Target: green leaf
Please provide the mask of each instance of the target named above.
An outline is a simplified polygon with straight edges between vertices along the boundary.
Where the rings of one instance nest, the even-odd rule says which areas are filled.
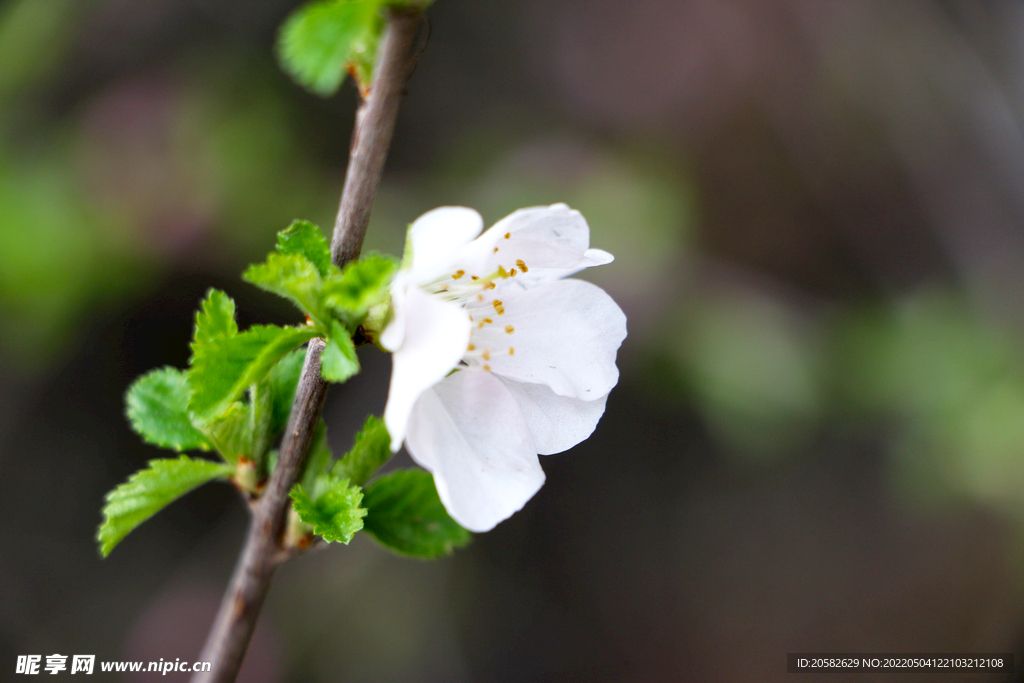
[[[321,300],[322,279],[316,265],[304,256],[297,254],[270,253],[265,263],[250,266],[243,275],[243,279],[265,290],[289,299],[319,324],[324,325],[327,319]]]
[[[313,490],[318,477],[328,474],[333,457],[327,438],[327,428],[324,419],[317,420],[309,455],[307,459],[303,476],[300,482],[307,491]]]
[[[384,464],[389,460],[392,455],[390,448],[390,437],[382,420],[370,414],[357,436],[353,447],[343,458],[335,464],[333,472],[335,476],[349,478],[354,484],[363,485]]]
[[[212,479],[230,477],[234,470],[232,465],[224,464],[182,456],[176,459],[161,459],[149,461],[148,468],[133,474],[129,480],[107,494],[103,514],[105,519],[98,530],[97,539],[101,543],[100,553],[105,557],[129,533],[140,524],[171,502]]]
[[[192,346],[193,358],[196,353],[197,348],[222,338],[235,336],[238,332],[237,324],[235,320],[235,303],[227,294],[222,291],[210,288],[196,315],[196,320]]]
[[[387,288],[398,265],[397,260],[376,254],[371,254],[346,266],[339,276],[334,276],[326,280],[323,289],[324,302],[330,307],[359,316],[364,315],[369,308],[387,296]]]
[[[235,401],[229,405],[225,412],[212,421],[200,426],[202,432],[217,451],[228,462],[236,464],[240,455],[248,455],[251,448],[250,418],[250,409],[246,404],[240,401]]]
[[[360,505],[363,495],[359,487],[350,486],[348,480],[323,474],[315,479],[312,489],[308,490],[301,484],[297,484],[290,493],[295,510],[301,521],[312,526],[314,533],[320,535],[327,541],[349,543],[356,532],[363,528],[363,518],[367,511]]]
[[[266,454],[277,435],[272,432],[273,416],[273,407],[272,386],[270,380],[265,378],[258,383],[250,386],[249,391],[249,420],[250,448],[248,456],[260,466],[263,462]]]
[[[359,372],[360,366],[355,347],[347,330],[337,322],[332,322],[331,332],[321,356],[321,373],[323,378],[331,382],[343,382]]]
[[[380,543],[400,554],[424,558],[428,558],[449,554],[456,548],[466,545],[471,540],[471,533],[462,527],[449,516],[439,498],[431,475],[424,470],[397,470],[382,477],[364,490],[364,505],[370,511],[364,521],[365,527]]]
[[[265,379],[259,383],[248,388],[248,402],[236,401],[230,404],[225,412],[211,422],[200,424],[199,428],[213,446],[228,462],[237,463],[239,456],[244,456],[261,465],[268,450],[276,434],[271,431],[272,422],[271,383],[269,379]]]
[[[262,380],[277,361],[296,347],[318,335],[314,327],[291,328],[270,325],[266,326],[254,326],[236,336],[220,338],[199,347],[188,376],[193,392],[188,408],[204,422],[212,421],[222,414],[242,393],[247,387]]]
[[[191,423],[187,409],[191,391],[184,372],[170,367],[152,371],[138,378],[131,386],[126,395],[126,411],[132,427],[147,443],[180,451],[196,449],[207,450],[211,447],[204,437]]]
[[[273,410],[271,432],[274,436],[283,432],[287,425],[306,354],[306,348],[300,348],[284,356],[272,369],[269,374],[273,397]]]
[[[379,11],[382,3],[378,0],[323,0],[303,5],[290,15],[282,27],[278,42],[278,53],[282,68],[300,84],[319,95],[328,96],[335,93],[344,79],[346,66],[353,58],[354,49],[361,48],[365,51],[367,36],[380,29]]]
[[[330,245],[318,226],[308,221],[296,220],[286,229],[278,233],[277,251],[285,255],[299,255],[303,256],[315,265],[322,277],[327,277],[331,268],[331,262]]]
[[[370,89],[380,36],[382,31],[383,18],[378,14],[375,18],[375,25],[360,39],[353,42],[349,63],[350,72],[356,80],[361,96],[365,99]]]

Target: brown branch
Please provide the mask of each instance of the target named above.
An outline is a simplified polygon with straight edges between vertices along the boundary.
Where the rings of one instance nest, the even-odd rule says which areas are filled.
[[[192,677],[193,683],[228,683],[236,679],[279,559],[288,555],[282,552],[282,538],[289,508],[289,492],[302,471],[326,394],[326,384],[320,374],[323,340],[315,339],[310,343],[276,467],[254,511],[246,541],[200,659],[212,662],[212,670]],[[418,10],[391,10],[381,42],[372,90],[358,111],[344,188],[332,241],[332,261],[340,267],[358,257],[392,137],[401,97],[417,56],[413,46],[423,14]]]
[[[332,238],[332,261],[340,266],[358,257],[368,224],[370,213],[394,130],[400,100],[417,56],[414,50],[414,41],[421,22],[421,11],[392,11],[389,17],[388,29],[382,39],[379,56],[369,97],[358,110],[347,175]]]

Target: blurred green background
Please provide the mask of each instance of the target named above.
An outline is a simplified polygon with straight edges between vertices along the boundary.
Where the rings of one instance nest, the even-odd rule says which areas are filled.
[[[584,275],[613,294],[629,317],[630,334],[618,357],[623,376],[594,437],[567,453],[543,459],[549,482],[523,511],[451,558],[427,563],[394,558],[365,538],[291,562],[279,572],[241,681],[783,681],[786,652],[1024,652],[1024,8],[1008,0],[634,0],[476,2],[439,0],[430,11],[430,41],[408,88],[366,247],[400,253],[406,224],[428,209],[449,203],[473,206],[490,222],[519,207],[565,201],[588,217],[593,245],[615,253],[615,263]],[[0,469],[0,667],[11,673],[17,654],[96,654],[98,659],[195,659],[242,540],[247,516],[234,491],[215,484],[187,496],[135,532],[104,562],[92,542],[103,494],[161,452],[140,443],[123,419],[123,393],[134,376],[162,364],[185,365],[193,310],[209,285],[237,298],[241,322],[293,322],[289,306],[241,282],[238,273],[269,250],[275,232],[300,216],[330,227],[340,193],[356,97],[351,84],[327,101],[305,93],[276,68],[275,31],[297,2],[281,0],[8,0],[0,5]],[[332,391],[326,411],[336,452],[344,450],[367,413],[382,411],[390,367],[388,357],[370,348],[358,380]],[[1007,680],[949,674],[943,680]]]

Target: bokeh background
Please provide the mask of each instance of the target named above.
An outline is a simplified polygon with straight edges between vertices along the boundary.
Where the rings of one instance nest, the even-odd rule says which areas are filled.
[[[288,564],[279,572],[241,680],[252,682],[784,681],[786,652],[1001,652],[1024,649],[1024,5],[1009,0],[590,0],[436,1],[427,48],[409,85],[366,247],[399,253],[408,221],[439,204],[473,205],[490,223],[518,207],[565,201],[589,218],[593,244],[616,254],[615,263],[585,275],[610,291],[628,313],[630,334],[620,353],[621,380],[593,437],[568,453],[543,458],[549,482],[523,511],[451,558],[426,563],[394,558],[363,536]],[[98,659],[195,659],[243,538],[248,515],[230,487],[212,484],[169,506],[101,562],[93,540],[103,494],[161,452],[138,441],[123,418],[123,393],[134,376],[160,365],[185,365],[193,308],[210,285],[238,299],[241,323],[294,321],[288,305],[241,282],[239,272],[270,249],[274,233],[299,216],[330,227],[341,189],[356,96],[351,84],[326,101],[300,90],[275,65],[273,37],[294,0],[6,0],[0,6],[0,667],[11,678],[17,654],[96,654]],[[335,451],[343,452],[365,415],[383,409],[390,360],[370,347],[360,378],[331,392],[326,412]],[[1007,680],[1005,676],[944,674],[941,680]]]

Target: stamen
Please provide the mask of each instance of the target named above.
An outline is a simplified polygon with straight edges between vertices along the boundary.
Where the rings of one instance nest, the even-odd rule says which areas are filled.
[[[528,269],[525,263],[522,259],[517,259],[516,264],[523,273],[527,273]]]
[[[502,302],[496,299],[491,302],[496,311],[500,315],[504,315],[504,308]]]
[[[460,269],[455,273],[452,276],[453,279],[459,279],[465,275],[465,271]]]
[[[499,250],[496,246],[494,249],[494,253],[497,253]]]
[[[504,236],[505,239],[509,239],[510,237],[510,232],[506,232]]]
[[[489,350],[485,349],[483,353],[481,354],[481,358],[485,361],[489,361],[490,359],[490,354]]]
[[[508,353],[510,356],[514,355],[515,351],[514,347],[509,347]]]
[[[509,271],[509,275],[514,278],[517,273],[516,269],[514,268],[513,268]]]
[[[514,332],[514,326],[512,325],[506,325],[504,329],[506,333],[511,334]]]
[[[471,279],[474,281],[478,280],[479,278],[478,276],[472,275],[471,274]]]
[[[488,324],[493,323],[493,320],[490,318],[485,318],[484,317],[483,322]]]
[[[470,343],[467,348],[467,351],[474,351],[476,347],[475,346],[474,344]]]
[[[477,294],[477,299],[479,302],[483,302],[484,300],[484,298],[482,294]]]
[[[488,364],[484,364],[486,365],[483,365],[483,370],[488,371],[492,370]]]
[[[487,290],[493,289],[497,286],[496,285],[493,281],[489,281],[484,285],[484,289]]]

